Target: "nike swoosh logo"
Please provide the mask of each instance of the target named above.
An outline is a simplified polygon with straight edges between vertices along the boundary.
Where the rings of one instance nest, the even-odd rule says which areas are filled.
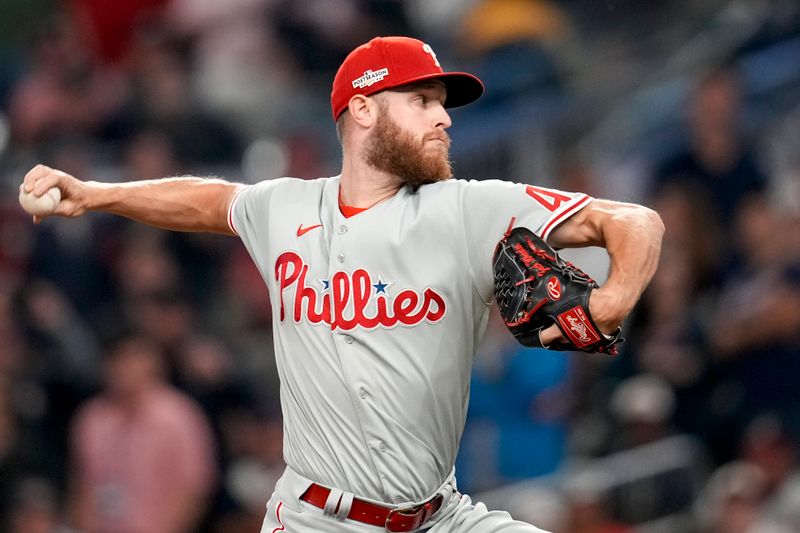
[[[303,235],[309,231],[323,226],[320,224],[309,226],[305,228],[303,228],[302,224],[298,227],[297,232],[297,236],[299,237]]]

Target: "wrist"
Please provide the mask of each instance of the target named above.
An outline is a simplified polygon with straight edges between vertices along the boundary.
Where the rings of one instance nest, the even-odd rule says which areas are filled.
[[[589,307],[593,319],[601,331],[605,334],[613,334],[633,308],[632,300],[626,297],[624,291],[604,286],[593,291],[590,297]]]
[[[110,196],[112,190],[113,184],[104,183],[95,181],[87,181],[82,183],[82,204],[86,211],[102,211],[108,208],[112,202]]]

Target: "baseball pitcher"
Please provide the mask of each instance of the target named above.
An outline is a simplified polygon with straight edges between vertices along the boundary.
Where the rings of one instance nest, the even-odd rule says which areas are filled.
[[[34,222],[47,215],[78,216],[88,211],[105,211],[169,230],[217,232],[241,237],[272,295],[274,338],[285,430],[284,454],[287,467],[267,505],[262,533],[295,532],[540,532],[537,528],[475,502],[457,490],[454,463],[466,416],[472,360],[495,298],[510,329],[524,345],[613,353],[623,318],[631,311],[656,269],[664,226],[655,212],[640,206],[592,198],[584,194],[500,181],[451,180],[447,108],[468,104],[482,95],[482,82],[466,72],[444,72],[431,46],[408,37],[378,37],[352,51],[339,68],[331,92],[332,113],[344,152],[340,175],[312,180],[277,178],[246,186],[215,179],[173,178],[117,184],[84,181],[40,164],[25,176],[20,195],[42,197],[55,186],[61,195],[54,209],[34,215]],[[612,259],[608,281],[600,288],[575,266],[559,260],[554,248],[603,245]]]

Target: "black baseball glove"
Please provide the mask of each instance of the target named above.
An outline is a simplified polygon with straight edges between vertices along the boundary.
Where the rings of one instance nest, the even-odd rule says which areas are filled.
[[[586,352],[617,353],[617,344],[623,341],[619,327],[613,335],[604,335],[597,326],[589,311],[589,299],[592,291],[599,285],[585,273],[571,263],[562,259],[545,241],[526,228],[518,227],[508,232],[496,247],[493,258],[493,268],[495,280],[495,294],[500,313],[507,326],[520,343],[526,346],[541,347],[557,350],[577,350]],[[566,341],[543,346],[540,339],[540,332],[554,323],[559,327]]]

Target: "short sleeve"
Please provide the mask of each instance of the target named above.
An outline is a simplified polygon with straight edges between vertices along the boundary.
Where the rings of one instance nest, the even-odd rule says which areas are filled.
[[[276,179],[263,181],[253,185],[245,185],[240,187],[235,194],[229,206],[228,215],[228,222],[232,231],[245,240],[254,228],[261,227],[268,217],[266,206],[270,204],[270,198],[277,187],[286,182],[289,178]]]
[[[266,237],[269,226],[269,207],[271,203],[271,199],[278,186],[285,182],[288,178],[281,178],[272,180],[263,181],[253,185],[246,185],[239,188],[232,199],[228,209],[228,223],[232,231],[239,236],[253,257],[254,251],[266,249]]]
[[[462,198],[466,237],[470,267],[478,290],[485,302],[491,302],[493,287],[491,260],[496,245],[506,231],[512,227],[526,227],[546,240],[557,226],[591,202],[592,198],[586,194],[496,180],[468,181]]]

